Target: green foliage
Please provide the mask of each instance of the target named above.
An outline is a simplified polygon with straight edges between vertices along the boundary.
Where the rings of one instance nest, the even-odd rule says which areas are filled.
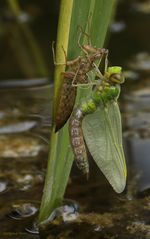
[[[22,13],[22,9],[20,8],[19,1],[17,0],[7,0],[8,8],[12,15],[16,18],[16,23],[14,20],[14,24],[11,24],[10,30],[12,41],[16,47],[15,51],[15,55],[19,60],[19,64],[25,76],[30,78],[33,77],[40,76],[47,76],[48,74],[48,70],[44,59],[41,51],[35,37],[30,29],[30,28],[27,22],[23,22],[18,20],[18,18]]]
[[[67,55],[67,59],[70,60],[75,58],[80,54],[80,50],[77,44],[79,36],[79,25],[85,30],[89,29],[88,28],[89,19],[90,19],[91,29],[90,35],[92,40],[92,44],[98,47],[102,47],[106,34],[107,30],[112,14],[115,4],[116,0],[62,0],[61,4],[56,47],[56,62],[65,62],[65,58],[64,54],[62,50],[62,45]],[[46,219],[52,211],[55,208],[60,205],[63,199],[71,168],[73,161],[73,155],[69,145],[68,128],[67,124],[56,135],[53,128],[52,130],[49,156],[47,172],[46,176],[43,196],[40,210],[39,221],[40,222]],[[65,71],[65,65],[58,65],[55,70],[55,81],[54,104],[54,114],[56,106],[57,100],[59,96],[59,92],[61,85],[61,78],[60,76],[61,72]],[[81,40],[81,44],[86,42],[86,38],[84,34]]]

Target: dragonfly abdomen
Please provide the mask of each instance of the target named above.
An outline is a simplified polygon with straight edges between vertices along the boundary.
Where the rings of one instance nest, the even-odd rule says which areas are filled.
[[[84,140],[82,128],[82,124],[83,114],[80,108],[76,108],[70,118],[69,122],[70,140],[75,157],[75,160],[78,167],[82,172],[88,176],[89,172],[89,164],[88,162],[86,148]]]

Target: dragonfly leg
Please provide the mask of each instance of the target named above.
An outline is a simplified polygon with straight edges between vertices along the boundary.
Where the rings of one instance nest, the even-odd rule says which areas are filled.
[[[63,46],[62,47],[63,52],[65,57],[65,62],[56,62],[56,60],[54,48],[54,40],[52,43],[52,47],[53,59],[54,65],[59,66],[59,65],[63,65],[72,67],[72,68],[80,63],[80,61],[81,57],[79,56],[76,58],[72,60],[69,60],[68,62],[66,52]]]
[[[66,65],[64,66],[68,65],[65,63],[67,63],[66,58],[66,53],[64,54],[65,56],[65,62],[56,62],[56,58],[55,54],[54,45],[55,42],[53,40],[52,44],[52,48],[53,58],[54,65],[58,66],[61,65]]]
[[[108,67],[108,50],[105,54],[105,63],[104,72],[106,72]]]
[[[80,66],[79,66],[76,72],[75,73],[75,74],[72,81],[72,86],[75,87],[77,86],[76,81],[78,73],[80,69]]]
[[[105,78],[104,77],[103,75],[96,64],[94,63],[92,64],[94,65],[96,72],[96,76],[100,78],[101,79]]]
[[[73,79],[72,84],[73,87],[79,87],[84,89],[88,89],[90,86],[98,84],[97,83],[97,81],[92,82],[89,78],[87,73],[85,76],[85,79],[82,78],[82,80],[78,79],[79,82],[84,82],[82,83],[74,83],[76,82],[77,74],[78,74],[77,71]],[[80,77],[79,75],[78,77]],[[90,80],[87,80],[88,79]]]
[[[88,33],[92,32],[91,31],[91,24],[92,18],[92,14],[90,13],[88,17],[87,28],[88,29]],[[87,34],[88,45],[92,45],[91,40],[91,38],[89,34]]]
[[[86,55],[87,53],[84,49],[82,45],[80,43],[81,38],[82,34],[82,32],[80,32],[78,40],[78,46]],[[81,27],[80,26],[80,28],[81,28]]]
[[[84,77],[86,78],[82,79],[84,78],[79,79],[79,77],[83,77],[81,76],[76,75],[79,73],[77,71],[74,77],[73,76],[72,85],[74,87],[79,87],[85,89],[87,89],[91,87],[91,86],[95,86],[99,84],[100,80],[102,78],[103,80],[103,76],[101,73],[102,77],[100,78],[100,76],[97,77],[99,77],[99,81],[97,80],[91,80],[88,74],[86,73]],[[76,78],[78,77],[78,80],[76,84],[75,81],[76,83]],[[82,83],[77,83],[79,82],[84,82]]]
[[[69,60],[68,62],[66,52],[63,46],[62,45],[62,49],[64,53],[65,59],[65,63],[66,61],[65,65],[69,66],[73,66],[72,67],[77,65],[75,64],[80,64],[80,61],[81,57],[79,56],[72,60]]]
[[[80,44],[81,36],[84,35],[87,37],[88,45],[91,46],[91,40],[90,35],[85,32],[84,31],[82,27],[80,25],[79,28],[80,32],[78,40],[78,45],[79,47],[82,51],[83,53],[84,51],[85,55],[88,55],[88,53],[86,49],[84,49],[84,47]]]
[[[82,27],[80,28],[82,29],[80,29],[83,35],[85,35],[87,39],[88,45],[92,46],[90,45],[92,45],[91,42],[91,38],[89,34],[84,31]],[[88,29],[89,27],[88,32],[90,32],[90,28],[89,19],[88,21],[87,25],[88,23]]]
[[[98,65],[100,65],[103,57],[103,55],[105,59],[104,62],[104,72],[106,72],[108,67],[108,51],[107,51],[103,53],[98,63]],[[99,69],[99,68],[95,62],[93,62],[93,66],[95,67],[96,72],[96,76],[100,78],[101,79],[105,78],[104,77],[104,76]]]

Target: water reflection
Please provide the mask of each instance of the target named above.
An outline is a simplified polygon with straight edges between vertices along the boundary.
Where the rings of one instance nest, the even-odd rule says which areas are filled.
[[[125,122],[125,126],[127,129],[125,133],[127,153],[129,160],[129,165],[132,165],[133,178],[136,180],[137,187],[137,191],[142,191],[150,188],[150,176],[149,172],[150,164],[149,158],[150,152],[150,107],[149,109],[150,101],[150,88],[149,81],[146,82],[146,88],[143,83],[140,90],[139,87],[140,83],[134,86],[134,91],[128,92],[128,94],[124,96],[126,102],[124,106],[125,115],[124,116]]]
[[[128,65],[132,70],[141,71],[143,71],[145,73],[150,73],[150,54],[149,54],[146,52],[141,52],[137,54],[129,60]]]

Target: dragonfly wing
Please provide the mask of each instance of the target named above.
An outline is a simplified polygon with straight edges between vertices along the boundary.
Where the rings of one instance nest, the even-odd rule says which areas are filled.
[[[121,118],[119,108],[117,102],[109,102],[106,108],[102,107],[98,109],[95,113],[87,115],[83,120],[82,124],[84,137],[88,148],[94,160],[116,192],[120,193],[124,190],[126,183],[126,166],[123,148],[122,145],[122,129]]]

